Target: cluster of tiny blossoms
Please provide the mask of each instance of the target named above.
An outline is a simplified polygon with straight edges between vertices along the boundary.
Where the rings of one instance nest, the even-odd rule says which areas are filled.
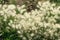
[[[43,2],[38,2],[37,6],[39,9],[38,11],[37,9],[30,11],[32,12],[27,12],[26,8],[25,10],[25,5],[19,6],[20,5],[15,6],[17,5],[1,5],[0,3],[0,22],[2,25],[2,21],[1,23],[2,19],[4,22],[10,21],[8,22],[6,27],[12,26],[10,27],[14,28],[19,30],[17,31],[20,35],[21,33],[22,35],[19,36],[24,38],[22,39],[25,40],[27,39],[23,34],[26,33],[26,36],[31,40],[31,39],[36,40],[40,38],[38,37],[40,37],[41,40],[43,40],[42,38],[44,38],[44,40],[47,40],[51,39],[54,40],[59,40],[60,36],[60,6],[56,7],[57,6],[53,3],[54,4],[49,3],[49,1],[45,2],[41,3]],[[38,35],[38,36],[37,37],[37,35]],[[43,36],[45,37],[42,37]],[[55,39],[55,38],[56,38],[57,39]],[[39,35],[40,35],[40,36],[39,36]],[[48,39],[48,38],[49,38],[49,39]]]

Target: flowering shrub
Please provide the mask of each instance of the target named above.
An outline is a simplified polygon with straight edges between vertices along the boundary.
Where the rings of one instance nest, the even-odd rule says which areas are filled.
[[[3,5],[3,7],[0,3],[0,36],[3,37],[3,40],[60,40],[60,6],[56,7],[56,5],[54,4],[52,4],[47,1],[48,2],[45,2],[41,3],[43,2],[38,2],[37,8],[38,6],[39,10],[36,9],[31,11],[32,12],[27,12],[26,8],[25,10],[25,5],[19,6],[18,4],[17,6],[13,5]]]

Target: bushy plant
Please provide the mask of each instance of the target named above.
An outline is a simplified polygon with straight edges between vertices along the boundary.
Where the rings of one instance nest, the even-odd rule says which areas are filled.
[[[42,3],[43,2],[38,2],[37,6],[39,9],[40,10],[34,9],[36,10],[31,10],[31,12],[27,12],[27,9],[25,7],[27,6],[23,5],[22,6],[16,5],[18,6],[12,5],[3,5],[3,7],[0,3],[0,35],[3,39],[4,40],[60,40],[60,6],[56,7],[57,6],[53,3],[52,5],[49,1],[44,2]]]

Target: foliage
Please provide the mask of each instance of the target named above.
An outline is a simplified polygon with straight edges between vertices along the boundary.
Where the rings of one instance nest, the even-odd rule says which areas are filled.
[[[0,35],[3,39],[4,40],[60,40],[60,6],[56,6],[56,5],[54,2],[53,4],[48,1],[44,2],[43,3],[39,1],[36,6],[37,8],[38,6],[39,10],[38,9],[32,10],[29,12],[27,12],[26,5],[18,6],[20,5],[14,5],[12,4],[8,5],[6,4],[2,6],[0,3]]]

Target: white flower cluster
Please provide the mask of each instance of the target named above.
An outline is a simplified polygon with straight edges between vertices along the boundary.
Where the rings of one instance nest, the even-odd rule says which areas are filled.
[[[27,12],[26,9],[24,9],[25,5],[22,6],[20,7],[18,4],[16,7],[15,5],[4,5],[3,6],[0,4],[0,17],[3,17],[3,21],[6,21],[9,20],[9,23],[7,24],[13,28],[15,28],[19,30],[17,32],[20,33],[20,34],[23,33],[23,29],[24,31],[28,31],[27,33],[29,33],[30,31],[32,31],[30,36],[33,36],[38,33],[38,34],[44,34],[45,35],[45,37],[48,37],[50,35],[51,37],[55,35],[55,36],[59,36],[60,37],[60,36],[59,36],[60,34],[59,33],[60,33],[60,31],[58,33],[54,31],[57,31],[58,29],[60,29],[60,6],[57,7],[57,8],[55,4],[51,4],[51,3],[49,3],[48,1],[47,2],[44,2],[44,3],[38,2],[38,5],[37,6],[39,8],[39,10],[36,9],[31,11],[31,12]],[[23,14],[24,11],[26,12]],[[0,21],[1,21],[1,18],[0,18]],[[18,12],[18,15],[17,12]],[[16,9],[18,9],[16,10]],[[9,18],[11,18],[9,19]],[[0,22],[0,23],[2,23]],[[23,15],[22,15],[23,14]],[[43,32],[43,33],[42,33]]]

